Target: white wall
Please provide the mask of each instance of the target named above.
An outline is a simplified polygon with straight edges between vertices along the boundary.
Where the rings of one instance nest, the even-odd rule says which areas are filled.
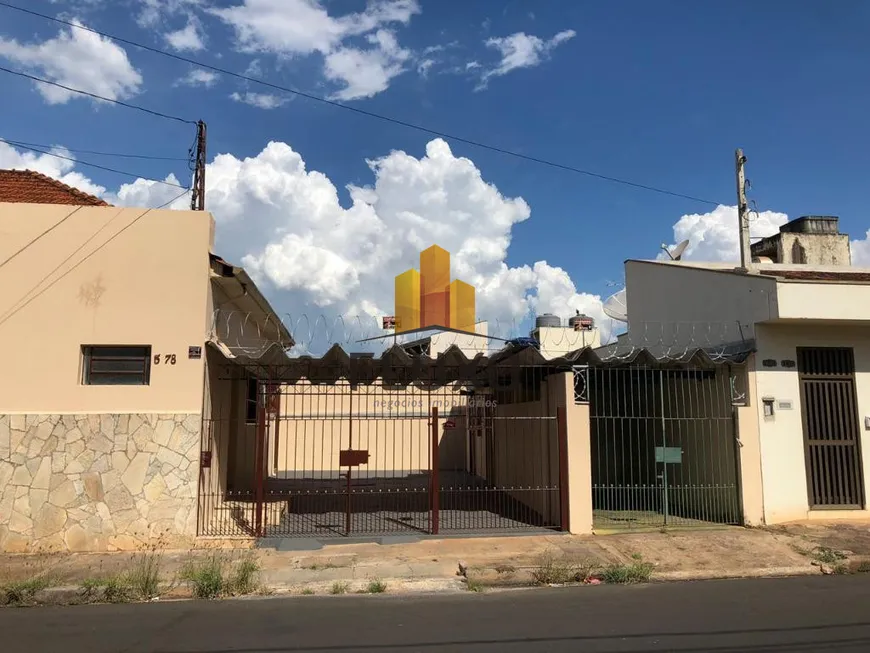
[[[751,338],[754,323],[777,317],[776,292],[776,280],[767,278],[740,275],[722,270],[712,270],[681,264],[665,264],[640,261],[629,261],[625,263],[626,279],[626,299],[629,321],[629,340],[634,346],[675,345],[703,346],[727,342],[738,342],[742,337]]]
[[[758,401],[755,406],[758,416],[760,434],[765,521],[769,524],[811,518],[835,518],[840,512],[844,516],[869,517],[870,511],[827,511],[810,512],[807,487],[800,391],[797,369],[767,368],[761,363],[765,359],[797,361],[796,348],[800,346],[817,347],[851,346],[855,353],[856,385],[861,433],[865,495],[870,468],[870,432],[863,428],[864,417],[870,415],[870,327],[850,327],[830,325],[808,325],[777,324],[757,326],[756,376]],[[794,404],[792,410],[779,410],[776,404],[774,417],[765,420],[761,398],[770,396],[777,401],[790,400]]]
[[[781,319],[801,319],[870,321],[870,284],[818,282],[777,282],[778,314]]]
[[[470,335],[452,332],[441,332],[433,334],[430,339],[430,356],[434,358],[455,345],[470,359],[479,354],[489,354],[488,322],[480,322],[475,325],[475,332],[479,335]]]
[[[547,359],[553,359],[587,347],[595,348],[601,346],[600,332],[597,327],[587,331],[575,331],[573,327],[541,327],[534,330],[533,335],[539,340],[541,354]]]

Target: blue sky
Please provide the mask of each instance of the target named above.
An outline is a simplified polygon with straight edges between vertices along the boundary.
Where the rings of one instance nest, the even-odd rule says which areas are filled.
[[[79,20],[95,28],[187,56],[381,114],[568,165],[731,205],[735,204],[734,147],[743,147],[761,219],[755,225],[767,233],[786,218],[815,213],[840,215],[842,230],[861,241],[870,227],[866,189],[870,166],[867,71],[870,67],[870,5],[864,2],[632,1],[618,3],[421,0],[354,1],[274,0],[17,0],[32,10]],[[466,157],[505,198],[523,198],[530,210],[529,218],[509,223],[505,263],[510,270],[542,261],[568,274],[580,299],[550,298],[532,308],[570,312],[614,291],[607,281],[621,281],[624,259],[655,257],[661,242],[674,243],[682,234],[706,241],[693,247],[695,257],[728,257],[733,249],[727,211],[674,228],[683,215],[711,213],[715,206],[643,191],[448,141],[453,157]],[[298,97],[267,110],[230,98],[274,91],[221,76],[210,87],[178,85],[191,66],[123,45],[129,65],[142,80],[134,84],[122,65],[105,61],[94,74],[118,75],[117,98],[209,123],[209,161],[219,152],[238,160],[259,155],[269,141],[283,142],[334,185],[344,210],[352,205],[345,185],[371,186],[376,180],[366,161],[400,150],[419,160],[433,136]],[[52,104],[28,81],[0,73],[4,91],[0,111],[3,138],[77,148],[184,157],[194,134],[189,127],[81,98]],[[36,47],[57,38],[62,26],[0,7],[0,65],[54,79],[96,85],[95,79],[50,63],[67,46]],[[359,291],[311,312],[357,310],[368,301],[385,312],[393,276],[414,256],[414,247],[367,276]],[[318,291],[317,285],[286,282],[294,263],[281,272],[262,257],[258,259],[273,301],[298,312]],[[171,172],[187,185],[187,164],[110,159],[81,155],[83,159],[162,179]],[[251,218],[248,242],[231,256],[257,256],[289,226],[262,226]],[[454,238],[468,274],[481,273],[479,283],[498,283],[491,260],[476,269],[474,247]],[[276,220],[294,221],[294,214],[244,186],[250,211],[277,210]],[[128,178],[80,166],[73,169],[113,194]],[[372,52],[393,69],[383,86],[354,56]],[[516,285],[520,298],[546,292],[541,274]],[[404,216],[402,203],[420,201],[394,195],[389,211]],[[482,306],[501,306],[505,300],[493,290]],[[275,6],[288,27],[300,32],[291,36],[276,21]],[[221,199],[208,200],[221,226]],[[358,244],[338,252],[351,264]],[[532,49],[511,54],[509,38],[520,36],[512,44]],[[445,192],[471,192],[467,181]],[[472,221],[485,223],[488,217],[469,212]],[[307,234],[320,244],[324,231]]]

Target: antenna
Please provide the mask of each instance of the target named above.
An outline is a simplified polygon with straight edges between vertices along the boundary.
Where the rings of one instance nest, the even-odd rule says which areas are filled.
[[[666,244],[662,243],[661,248],[669,257],[673,261],[679,261],[688,246],[690,241],[687,239],[679,243],[672,251],[668,249]]]
[[[625,289],[623,289],[613,295],[605,301],[602,308],[604,313],[613,319],[622,322],[628,322],[627,312],[626,293]]]
[[[669,253],[674,261],[679,261],[687,248],[690,242],[688,239],[681,241],[673,251]]]

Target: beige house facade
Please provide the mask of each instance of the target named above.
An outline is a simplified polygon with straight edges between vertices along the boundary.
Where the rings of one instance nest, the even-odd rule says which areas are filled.
[[[232,325],[215,328],[215,314],[239,312],[261,322],[274,341],[292,342],[245,273],[213,256],[214,219],[206,212],[114,207],[35,173],[3,170],[0,179],[0,350],[4,363],[0,370],[0,550],[15,552],[43,550],[126,550],[160,541],[167,544],[190,542],[197,534],[197,495],[204,410],[215,410],[234,390],[209,384],[208,363],[232,364],[220,352],[221,337],[232,337]]]
[[[753,351],[748,363],[745,402],[739,409],[739,427],[742,499],[746,524],[773,524],[806,519],[870,518],[867,501],[870,454],[870,271],[851,267],[848,236],[838,233],[835,217],[798,219],[784,226],[780,234],[752,245],[754,260],[748,271],[735,270],[734,266],[676,261],[628,261],[625,265],[628,315],[628,341],[638,344],[657,337],[673,355],[689,347],[703,346],[715,352],[749,343]]]

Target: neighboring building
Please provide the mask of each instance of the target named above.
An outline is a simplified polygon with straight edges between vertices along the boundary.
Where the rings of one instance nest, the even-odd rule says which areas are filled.
[[[574,316],[570,317],[565,325],[559,317],[551,314],[544,314],[536,318],[535,328],[530,332],[530,336],[539,343],[539,350],[545,359],[554,359],[585,348],[596,348],[601,345],[600,332],[592,318],[578,313]]]
[[[411,355],[420,355],[435,358],[455,345],[466,357],[472,358],[479,354],[487,354],[492,349],[498,349],[491,344],[492,340],[488,335],[488,322],[482,321],[474,324],[474,333],[456,330],[433,328],[425,331],[432,331],[426,336],[402,343],[401,347]]]
[[[834,216],[804,216],[782,225],[778,234],[764,238],[752,244],[750,248],[752,257],[761,262],[781,264],[797,264],[813,266],[849,266],[851,262],[850,241],[848,235],[839,233],[838,218]]]
[[[249,401],[245,380],[232,381],[221,371],[237,362],[278,361],[293,340],[243,269],[228,264],[213,254],[214,221],[208,212],[118,207],[30,171],[0,171],[0,410],[0,550],[124,550],[159,541],[169,544],[188,541],[197,533],[197,498],[201,458],[209,433],[202,434],[203,420],[212,425],[214,416],[244,412]],[[213,453],[209,466],[222,471],[224,484],[233,465],[233,448]],[[245,433],[233,433],[229,441],[241,448]]]
[[[744,506],[751,522],[776,523],[802,519],[850,517],[868,518],[867,497],[870,474],[870,271],[850,267],[848,235],[838,233],[836,217],[804,217],[784,225],[778,234],[752,245],[754,261],[747,274],[730,265],[667,261],[626,261],[628,342],[640,347],[656,345],[675,357],[697,347],[724,352],[729,346],[749,345],[756,353],[750,358],[746,399],[754,417],[741,419],[740,432]]]

